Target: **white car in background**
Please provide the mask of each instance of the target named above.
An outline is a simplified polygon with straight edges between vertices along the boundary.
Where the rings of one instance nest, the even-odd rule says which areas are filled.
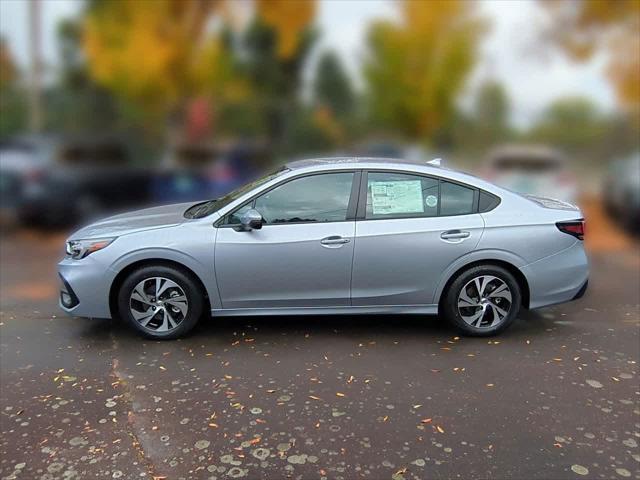
[[[577,199],[577,184],[574,176],[569,169],[566,157],[556,150],[547,146],[525,145],[510,145],[496,148],[488,156],[483,175],[487,180],[508,189],[520,193],[553,198],[574,204]]]

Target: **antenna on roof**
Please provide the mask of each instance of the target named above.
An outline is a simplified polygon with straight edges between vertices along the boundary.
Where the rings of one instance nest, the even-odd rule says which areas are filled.
[[[426,163],[432,165],[439,167],[441,166],[442,160],[441,158],[435,158],[431,160]]]

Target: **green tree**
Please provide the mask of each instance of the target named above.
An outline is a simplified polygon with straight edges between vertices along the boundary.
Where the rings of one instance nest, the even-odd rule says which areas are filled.
[[[581,163],[590,162],[598,163],[624,154],[637,147],[638,133],[629,116],[611,115],[602,113],[593,102],[587,98],[579,97],[571,97],[557,100],[546,109],[527,135],[529,140],[546,143],[562,149]]]
[[[393,129],[414,140],[430,140],[438,131],[447,126],[454,112],[455,101],[475,63],[479,41],[485,29],[485,24],[476,14],[473,3],[462,0],[434,0],[429,2],[405,1],[399,3],[402,18],[400,25],[385,21],[374,23],[368,33],[368,54],[364,68],[364,76],[368,89],[368,102],[373,122],[381,126]]]
[[[7,43],[4,38],[0,37],[0,138],[2,138],[24,131],[27,125],[26,102],[25,92],[20,87],[20,72],[14,60]]]
[[[291,121],[298,113],[302,68],[317,37],[316,32],[309,27],[300,32],[295,49],[284,55],[279,44],[279,35],[277,30],[260,16],[256,16],[241,40],[242,59],[240,68],[247,79],[250,93],[247,99],[259,120],[258,124],[263,127],[263,132],[273,147],[278,150],[285,148],[290,143]],[[295,9],[295,2],[287,4]]]
[[[82,54],[82,24],[76,20],[64,20],[57,26],[57,35],[61,62],[57,81],[53,86],[48,88],[46,94],[47,99],[45,117],[45,124],[47,128],[61,131],[78,133],[103,132],[107,129],[112,130],[117,129],[121,121],[117,98],[110,91],[98,84],[92,79]]]
[[[549,28],[544,31],[545,38],[572,58],[581,61],[587,60],[597,53],[606,53],[609,62],[607,72],[613,84],[621,105],[640,111],[640,0],[540,0],[550,15],[551,22]]]
[[[507,140],[511,135],[509,121],[511,107],[509,98],[502,84],[496,81],[487,81],[481,85],[476,95],[473,114],[474,134],[475,143],[479,146],[485,148]]]
[[[167,118],[176,119],[172,124],[180,124],[194,99],[211,104],[213,112],[233,112],[238,110],[226,106],[240,104],[257,94],[269,93],[281,98],[296,87],[289,80],[296,79],[307,30],[315,11],[315,2],[311,0],[254,0],[255,20],[246,32],[237,33],[245,39],[236,38],[232,0],[170,0],[136,1],[104,0],[89,3],[83,30],[83,45],[92,78],[113,92],[150,122],[162,125]],[[252,124],[243,120],[244,125]]]
[[[314,98],[317,103],[330,109],[332,113],[339,117],[344,117],[352,114],[355,102],[355,98],[350,78],[345,71],[338,55],[334,52],[325,52],[321,57],[318,63],[314,85]]]

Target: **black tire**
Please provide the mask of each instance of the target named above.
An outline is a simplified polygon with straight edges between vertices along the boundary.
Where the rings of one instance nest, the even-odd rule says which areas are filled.
[[[147,338],[158,340],[176,339],[185,335],[193,328],[201,317],[206,304],[205,295],[200,286],[190,275],[176,268],[165,266],[147,266],[134,271],[123,282],[118,293],[118,310],[120,317],[130,324],[134,329]],[[187,302],[186,314],[176,313],[171,318],[178,325],[166,331],[154,331],[152,327],[154,323],[161,323],[164,312],[158,310],[158,315],[151,319],[150,327],[145,327],[134,318],[130,306],[134,305],[136,309],[157,309],[161,307],[152,307],[144,303],[138,303],[130,298],[135,288],[142,282],[154,278],[163,278],[175,283],[178,287],[170,287],[159,297],[171,299],[170,297],[164,297],[165,293],[181,295],[179,288],[183,292]],[[170,309],[173,305],[166,305]]]
[[[464,335],[471,336],[493,336],[503,331],[512,324],[517,317],[521,306],[522,294],[518,283],[512,274],[507,270],[501,267],[488,264],[472,267],[458,275],[448,288],[441,303],[441,310],[448,321]],[[487,282],[486,290],[490,293],[492,289],[497,291],[501,280],[508,288],[512,299],[509,303],[506,298],[494,298],[489,301],[483,300],[490,305],[485,305],[486,315],[480,312],[484,308],[480,306],[458,308],[459,299],[463,288],[466,287],[465,293],[476,302],[476,289],[474,279],[483,276],[496,277],[497,281]],[[497,302],[493,304],[500,308],[508,313],[493,325],[489,324],[494,320],[493,315],[497,315],[493,309],[491,302]],[[467,318],[472,318],[476,312],[480,315],[479,324],[471,324],[464,320],[461,310],[467,314]],[[505,310],[508,303],[509,309]]]

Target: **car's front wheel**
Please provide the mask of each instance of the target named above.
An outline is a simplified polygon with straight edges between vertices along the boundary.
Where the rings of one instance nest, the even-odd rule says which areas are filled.
[[[521,304],[521,292],[517,281],[509,271],[501,267],[492,265],[480,265],[469,269],[461,273],[451,284],[442,303],[441,307],[445,317],[459,330],[465,335],[478,336],[491,336],[499,333],[508,327],[517,317]]]
[[[191,277],[180,270],[166,266],[147,266],[135,271],[124,280],[119,291],[118,300],[119,314],[140,333],[149,338],[156,339],[173,339],[183,336],[193,328],[202,315],[204,304],[204,296],[198,285]]]

